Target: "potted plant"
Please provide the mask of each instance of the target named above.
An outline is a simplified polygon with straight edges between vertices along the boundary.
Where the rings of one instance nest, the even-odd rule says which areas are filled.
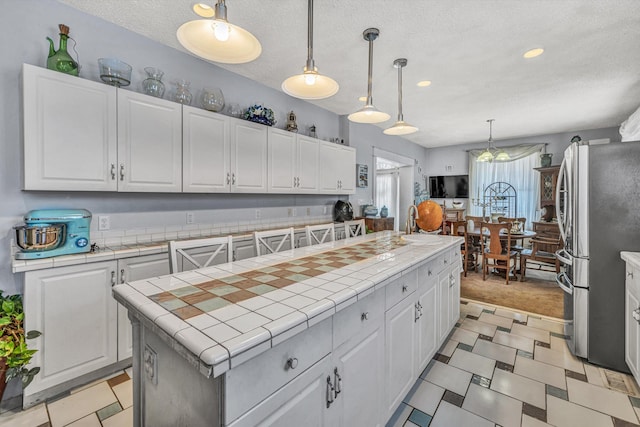
[[[40,367],[34,367],[30,369],[26,368],[36,350],[28,350],[26,340],[38,337],[42,334],[37,331],[30,331],[25,333],[23,325],[24,319],[24,314],[21,295],[2,296],[3,292],[0,289],[0,401],[1,399],[7,382],[14,378],[21,378],[23,387],[28,386],[36,374],[40,371]]]

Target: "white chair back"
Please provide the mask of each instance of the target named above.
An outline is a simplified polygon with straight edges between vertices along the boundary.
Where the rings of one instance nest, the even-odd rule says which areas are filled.
[[[289,249],[284,246],[288,239],[290,243],[290,248],[294,249],[294,230],[291,226],[290,228],[264,231],[258,231],[254,232],[254,236],[256,255],[259,256],[263,254],[274,253]]]
[[[361,220],[344,221],[345,233],[345,238],[350,238],[358,236],[365,235],[366,232],[366,228],[364,219],[359,219]]]
[[[230,236],[174,241],[169,241],[169,253],[170,273],[176,273],[194,268],[184,268],[191,266],[198,268],[203,268],[212,265],[217,256],[224,250],[226,250],[226,262],[233,261],[232,236]],[[199,261],[195,258],[198,254],[208,256],[204,262]],[[212,250],[213,252],[199,250],[204,248]]]
[[[329,224],[309,225],[305,227],[306,241],[309,246],[322,243],[335,241],[335,229],[333,223],[327,223]]]

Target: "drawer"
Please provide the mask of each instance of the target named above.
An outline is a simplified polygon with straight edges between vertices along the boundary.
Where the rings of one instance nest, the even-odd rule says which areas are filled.
[[[299,375],[331,352],[332,331],[332,319],[329,318],[291,338],[262,354],[225,373],[225,425],[230,423]],[[289,359],[295,360],[297,364],[294,368],[288,364]]]
[[[386,298],[385,309],[388,310],[399,302],[417,290],[417,269],[415,269],[405,274],[404,274],[398,279],[385,286],[385,296]]]
[[[333,317],[333,348],[337,348],[349,339],[358,336],[366,331],[369,326],[383,321],[384,317],[384,308],[385,290],[379,290],[343,310],[336,313]]]
[[[450,248],[442,253],[437,255],[434,259],[430,261],[432,268],[434,273],[437,274],[449,267],[452,261],[451,259],[453,251]]]

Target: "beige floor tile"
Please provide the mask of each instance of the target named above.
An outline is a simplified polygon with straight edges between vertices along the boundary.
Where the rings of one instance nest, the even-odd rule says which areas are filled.
[[[522,402],[484,387],[472,383],[463,403],[462,409],[466,410],[482,417],[490,420],[504,427],[519,427],[521,423],[522,411]]]
[[[473,374],[449,365],[436,361],[428,373],[425,379],[434,384],[463,396],[465,395]]]
[[[511,330],[511,333],[516,335],[525,337],[547,343],[550,343],[550,331],[545,331],[540,329],[518,324],[514,324]]]
[[[133,409],[134,408],[130,407],[102,421],[102,427],[133,427]]]
[[[536,346],[534,353],[534,359],[541,362],[566,369],[583,374],[585,373],[582,361],[577,358],[570,353],[556,351],[540,346]]]
[[[640,423],[638,419],[627,395],[570,378],[567,379],[569,401],[610,415],[623,420],[637,424]]]
[[[455,327],[450,339],[472,346],[474,346],[476,341],[478,337],[478,333]]]
[[[491,389],[519,400],[530,404],[542,409],[546,409],[546,387],[543,383],[515,374],[500,369],[496,369],[490,387]]]
[[[600,387],[604,387],[604,384],[599,368],[588,363],[583,363],[586,375],[589,383]]]
[[[113,387],[112,389],[120,403],[123,409],[125,409],[133,405],[133,391],[132,386],[133,380],[129,380],[124,382]]]
[[[501,308],[497,308],[494,314],[498,316],[500,316],[513,319],[522,322],[526,322],[528,318],[526,314],[513,311]]]
[[[30,427],[39,426],[48,422],[49,420],[45,404],[43,403],[24,411],[19,411],[21,410],[7,412],[0,415],[0,426],[15,427]]]
[[[125,371],[130,378],[133,378],[133,368],[131,367],[127,368],[126,367]]]
[[[423,381],[419,380],[420,384],[410,400],[404,402],[418,409],[426,414],[433,415],[445,391],[445,389],[427,381]]]
[[[77,393],[84,390],[88,389],[102,382],[118,376],[122,374],[124,372],[122,371],[118,371],[114,373],[99,379],[92,382],[71,390],[70,393],[73,394]]]
[[[565,339],[552,336],[550,338],[550,344],[551,350],[558,351],[566,353],[571,353],[571,352],[569,348]]]
[[[545,423],[537,419],[524,414],[523,414],[521,427],[550,427],[550,424]]]
[[[528,352],[533,353],[534,347],[534,339],[501,331],[496,331],[492,342]]]
[[[459,342],[452,339],[449,339],[445,344],[439,351],[439,353],[449,357],[451,357],[451,356],[457,347],[458,343]]]
[[[488,358],[512,365],[514,364],[517,351],[516,349],[485,340],[478,340],[472,352]]]
[[[106,382],[102,382],[90,388],[76,393],[47,405],[52,427],[64,426],[70,423],[86,416],[108,405],[117,401],[116,397]]]
[[[463,303],[461,306],[461,312],[477,317],[481,316],[480,315],[483,311],[484,307],[475,303],[469,303],[465,305]]]
[[[543,383],[551,385],[564,390],[567,389],[564,369],[533,360],[525,357],[517,356],[514,369],[514,373]]]
[[[101,424],[98,417],[96,413],[93,413],[79,420],[67,425],[67,427],[101,427]]]
[[[456,349],[448,364],[457,368],[491,379],[495,365],[495,360],[461,349]]]
[[[464,329],[481,334],[489,336],[493,336],[496,332],[497,326],[467,318],[461,325],[460,328]]]
[[[602,427],[613,427],[613,422],[611,417],[601,413],[567,401],[548,395],[547,400],[547,422],[557,427],[595,426]]]
[[[479,318],[479,321],[498,326],[508,329],[511,329],[513,323],[513,319],[503,317],[488,313],[482,313]]]
[[[544,319],[538,319],[530,316],[527,322],[527,326],[548,331],[553,332],[560,334],[564,334],[564,324],[560,322],[556,322]]]
[[[490,427],[494,427],[494,423],[460,408],[445,401],[442,401],[439,406],[430,424],[430,427],[450,427],[457,426]]]

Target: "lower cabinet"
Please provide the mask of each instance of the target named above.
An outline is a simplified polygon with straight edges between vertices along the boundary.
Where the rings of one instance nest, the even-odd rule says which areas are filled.
[[[435,275],[424,266],[418,272],[419,285],[417,298],[416,347],[417,354],[416,359],[416,372],[419,376],[426,367],[438,348],[437,333],[437,280]]]

